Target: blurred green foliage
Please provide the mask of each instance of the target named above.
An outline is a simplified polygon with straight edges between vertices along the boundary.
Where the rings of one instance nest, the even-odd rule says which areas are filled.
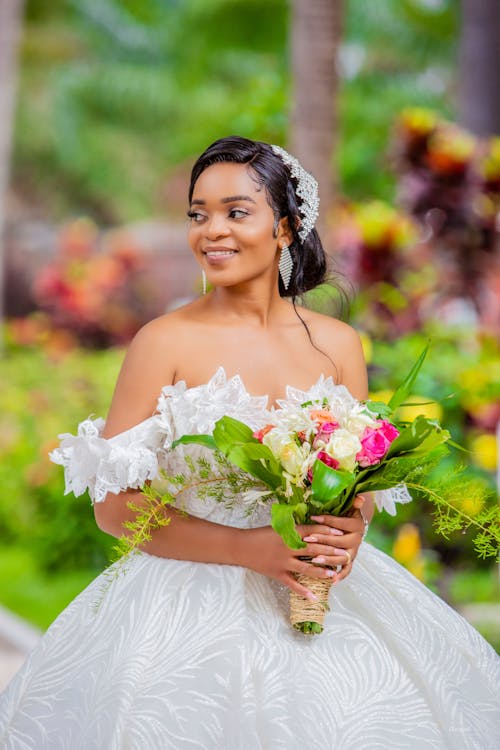
[[[56,220],[70,213],[87,213],[102,222],[128,221],[156,212],[179,212],[179,206],[166,205],[165,184],[179,169],[185,176],[194,157],[217,137],[233,133],[274,142],[286,141],[290,103],[289,43],[290,3],[285,0],[151,0],[77,0],[28,0],[22,53],[21,80],[15,144],[14,179],[16,187]],[[340,99],[341,139],[338,159],[343,189],[356,199],[372,196],[391,199],[395,182],[385,153],[391,121],[403,106],[422,104],[446,112],[452,111],[453,69],[458,20],[458,0],[444,0],[435,7],[417,0],[347,0],[344,39],[340,57],[343,81]]]
[[[45,572],[86,568],[100,569],[108,559],[110,540],[96,528],[88,496],[76,498],[71,494],[64,496],[63,472],[49,461],[48,454],[58,443],[57,435],[75,429],[79,421],[92,414],[106,415],[122,355],[118,350],[83,353],[77,350],[65,354],[63,368],[59,356],[49,355],[41,348],[13,347],[0,362],[0,379],[3,385],[0,394],[0,484],[2,491],[0,506],[0,536],[5,544],[25,547],[35,560],[37,568]]]

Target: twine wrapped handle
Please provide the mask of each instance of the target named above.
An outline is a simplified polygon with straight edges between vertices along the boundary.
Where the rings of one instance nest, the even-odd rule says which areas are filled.
[[[296,574],[295,576],[298,582],[308,588],[319,600],[313,601],[306,598],[293,591],[290,592],[290,621],[295,629],[307,634],[318,634],[322,632],[325,613],[329,610],[328,598],[330,589],[332,585],[332,580],[314,578],[301,574]]]
[[[322,632],[325,613],[330,610],[328,602],[330,589],[333,583],[331,579],[314,578],[303,574],[293,573],[296,580],[307,588],[317,597],[317,601],[310,600],[293,591],[290,592],[290,621],[294,629],[306,634],[318,634]],[[368,523],[360,508],[352,507],[343,515],[353,517],[358,511],[365,525],[363,539],[367,531]],[[304,557],[300,559],[310,561],[311,558]]]

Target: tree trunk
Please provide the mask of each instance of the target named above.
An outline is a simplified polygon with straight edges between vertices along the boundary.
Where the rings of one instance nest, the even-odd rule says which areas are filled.
[[[22,25],[23,0],[0,0],[0,352],[3,347],[3,336],[2,331],[4,303],[4,239],[7,193],[8,189],[12,146],[12,131],[17,74],[17,51]]]
[[[336,97],[338,86],[338,78],[336,61],[341,37],[343,0],[293,0],[292,6],[291,47],[291,58],[293,81],[293,103],[290,142],[290,150],[318,180],[321,203],[319,229],[324,227],[327,215],[334,201],[336,183],[333,159],[337,138]]]
[[[500,133],[500,0],[462,0],[462,16],[459,61],[459,107],[461,124],[478,136],[488,136]]]

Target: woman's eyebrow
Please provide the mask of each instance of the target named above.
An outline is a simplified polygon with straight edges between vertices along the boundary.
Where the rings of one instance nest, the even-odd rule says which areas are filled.
[[[249,196],[245,195],[236,195],[234,196],[229,196],[221,199],[221,203],[228,203],[240,201],[247,201],[256,204],[255,200]],[[205,205],[206,201],[200,199],[196,199],[191,201],[191,205]]]

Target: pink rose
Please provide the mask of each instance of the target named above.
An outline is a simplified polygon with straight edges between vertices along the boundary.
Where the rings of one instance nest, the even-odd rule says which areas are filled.
[[[332,434],[335,430],[339,428],[339,424],[335,421],[323,422],[325,423],[320,424],[319,429],[317,433],[314,438],[313,447],[317,447],[318,443],[316,442],[320,440],[324,443],[328,442]]]
[[[356,459],[360,466],[365,467],[379,463],[388,450],[391,443],[384,435],[383,432],[373,428],[367,427],[361,439],[362,449],[356,455]]]
[[[391,444],[400,434],[396,427],[389,422],[389,421],[385,419],[383,420],[378,420],[376,424],[378,429]]]
[[[400,434],[398,430],[386,419],[376,421],[376,427],[367,427],[365,430],[361,439],[362,450],[355,456],[360,466],[365,467],[373,465],[379,462],[386,454],[391,444]]]
[[[336,469],[339,467],[339,462],[333,458],[324,451],[320,451],[316,458],[325,464],[330,467]]]
[[[329,421],[331,422],[326,422],[322,423],[318,432],[318,436],[319,435],[323,434],[328,437],[339,427],[338,423],[334,421]]]

